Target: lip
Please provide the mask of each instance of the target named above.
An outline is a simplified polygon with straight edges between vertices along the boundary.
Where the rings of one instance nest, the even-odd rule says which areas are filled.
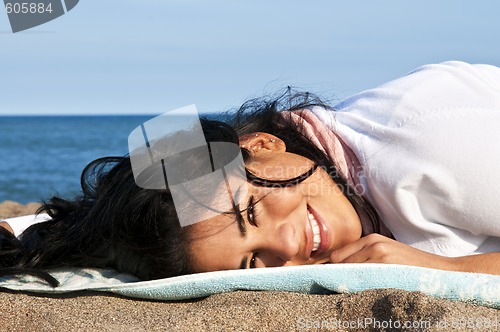
[[[309,212],[313,213],[312,212],[309,205],[307,205],[305,220],[305,235],[306,241],[304,249],[304,257],[305,257],[307,261],[311,256],[311,252],[314,244],[313,239],[314,235],[311,226],[308,215]]]
[[[310,206],[307,206],[309,210],[315,218],[317,222],[320,229],[320,235],[321,241],[320,245],[317,250],[313,253],[311,253],[312,245],[309,251],[310,255],[310,258],[317,258],[330,249],[332,240],[331,239],[331,231],[328,225],[323,217],[316,211]]]

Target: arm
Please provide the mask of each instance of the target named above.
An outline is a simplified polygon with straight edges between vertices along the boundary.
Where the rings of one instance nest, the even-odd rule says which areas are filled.
[[[400,264],[424,267],[452,271],[484,273],[491,274],[500,275],[500,252],[496,252],[490,253],[459,257],[447,257],[429,253],[412,247],[405,244],[378,234],[371,234],[369,235],[338,249],[331,254],[330,259],[331,263],[377,263]]]

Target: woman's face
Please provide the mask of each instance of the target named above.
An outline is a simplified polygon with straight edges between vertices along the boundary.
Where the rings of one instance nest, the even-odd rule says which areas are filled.
[[[246,268],[253,268],[326,263],[334,250],[361,238],[361,224],[358,216],[353,207],[327,173],[320,166],[312,175],[298,185],[284,188],[269,188],[248,184],[248,194],[245,205],[240,207],[243,223],[239,225],[234,214],[225,214],[194,224],[191,228],[190,252],[194,271],[199,272]],[[270,134],[258,133],[243,137],[240,141],[240,145],[250,151],[250,157],[245,165],[249,171],[258,177],[271,180],[284,180],[293,178],[310,170],[313,165],[312,161],[299,155],[286,152],[283,142]]]

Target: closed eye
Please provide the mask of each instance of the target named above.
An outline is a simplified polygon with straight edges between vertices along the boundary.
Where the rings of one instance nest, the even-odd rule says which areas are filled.
[[[259,227],[256,218],[256,213],[255,208],[256,204],[261,200],[255,201],[254,195],[250,196],[247,204],[247,208],[240,210],[238,205],[235,206],[236,219],[241,236],[244,237],[246,234],[246,223],[242,214],[245,210],[247,215],[247,221],[251,226]]]

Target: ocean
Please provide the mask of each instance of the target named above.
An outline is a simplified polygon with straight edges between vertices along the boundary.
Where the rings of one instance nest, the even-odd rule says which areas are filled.
[[[70,197],[78,193],[80,189],[80,176],[83,169],[92,160],[105,156],[122,156],[128,154],[128,136],[132,130],[154,116],[137,116],[120,115],[116,116],[0,116],[0,202],[11,200],[22,203],[37,202],[55,195]]]

